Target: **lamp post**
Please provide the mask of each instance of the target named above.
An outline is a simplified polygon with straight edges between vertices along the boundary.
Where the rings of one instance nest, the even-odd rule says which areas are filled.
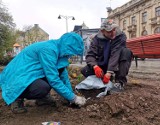
[[[68,16],[60,15],[59,14],[58,19],[64,18],[66,21],[66,32],[68,32],[68,19],[71,18],[73,19],[71,20],[75,20],[76,19],[72,16]]]

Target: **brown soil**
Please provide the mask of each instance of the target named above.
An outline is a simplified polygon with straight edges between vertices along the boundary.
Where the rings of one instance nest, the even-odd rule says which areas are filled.
[[[25,105],[27,106],[28,112],[24,114],[13,114],[10,109],[10,106],[5,105],[4,101],[0,97],[0,125],[41,125],[42,122],[51,121],[61,122],[61,125],[160,125],[160,84],[159,80],[128,77],[128,84],[124,92],[106,96],[102,98],[93,98],[89,99],[84,107],[78,108],[72,107],[68,105],[66,101],[52,91],[52,94],[55,98],[57,103],[57,107],[46,106],[42,106],[38,107],[39,106],[34,105],[34,101],[26,101]],[[75,79],[71,77],[71,80],[73,87],[82,79],[79,75],[75,76],[74,74]]]

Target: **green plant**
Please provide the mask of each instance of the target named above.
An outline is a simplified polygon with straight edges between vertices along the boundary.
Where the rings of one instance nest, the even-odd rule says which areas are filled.
[[[81,82],[83,79],[83,75],[81,74],[80,73],[77,77],[78,82]]]

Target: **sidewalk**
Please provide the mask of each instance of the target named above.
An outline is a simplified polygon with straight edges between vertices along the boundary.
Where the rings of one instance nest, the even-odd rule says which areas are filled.
[[[131,77],[143,79],[149,79],[158,80],[159,82],[160,78],[160,59],[145,59],[144,61],[140,60],[138,60],[138,67],[136,67],[135,62],[136,61],[133,61],[129,72],[129,76]]]
[[[136,61],[132,61],[132,64],[129,72],[129,76],[138,78],[149,79],[153,79],[160,80],[160,59],[145,59],[144,61],[142,60],[138,60],[138,67],[136,67],[135,62]],[[71,66],[74,66],[83,67],[87,64],[84,62],[81,64],[79,63],[75,64],[71,64]]]
[[[144,61],[140,60],[138,60],[138,67],[136,67],[135,62],[136,61],[132,61],[132,63],[130,71],[135,72],[149,73],[160,74],[160,59],[145,59]]]
[[[145,59],[144,61],[142,60],[138,60],[138,67],[136,67],[135,62],[136,61],[132,61],[131,67],[130,70],[132,72],[141,72],[148,73],[146,72],[151,73],[159,73],[160,75],[160,59]],[[71,64],[72,66],[76,66],[83,67],[87,64],[84,62],[81,64],[82,63]]]

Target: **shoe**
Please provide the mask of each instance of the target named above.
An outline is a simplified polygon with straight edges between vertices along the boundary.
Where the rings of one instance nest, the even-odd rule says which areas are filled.
[[[113,84],[113,88],[111,88],[111,91],[110,89],[109,94],[117,93],[122,92],[124,91],[124,87],[123,84],[119,83],[115,83]]]
[[[55,107],[56,105],[56,103],[53,97],[49,94],[47,96],[41,99],[37,99],[35,103],[37,103],[35,104],[39,106],[46,105],[50,105]]]
[[[110,78],[110,80],[112,83],[115,78],[115,76],[113,76],[113,73]]]
[[[24,106],[24,99],[19,99],[19,98],[15,100],[16,101],[11,104],[11,109],[13,113],[17,114],[26,113],[27,111],[27,110]]]

